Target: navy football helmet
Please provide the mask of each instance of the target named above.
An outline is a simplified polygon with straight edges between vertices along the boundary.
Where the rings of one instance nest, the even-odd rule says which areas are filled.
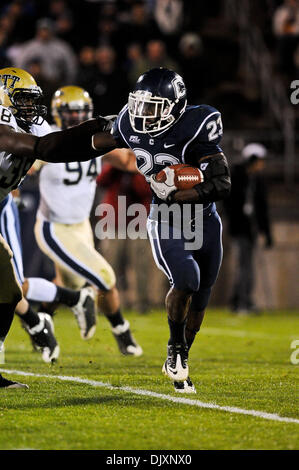
[[[182,77],[173,71],[163,68],[154,68],[140,76],[136,83],[135,90],[129,94],[128,107],[130,122],[135,132],[154,134],[163,132],[176,122],[185,110],[187,102],[186,95],[186,88]]]

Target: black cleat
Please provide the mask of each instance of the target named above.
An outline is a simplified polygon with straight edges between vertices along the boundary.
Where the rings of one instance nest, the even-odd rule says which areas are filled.
[[[27,389],[29,388],[27,384],[19,383],[21,382],[16,382],[9,380],[5,378],[0,374],[0,389],[19,389],[24,388],[22,389]]]
[[[96,323],[95,300],[95,290],[91,287],[85,287],[81,289],[80,294],[79,302],[72,309],[75,315],[80,330],[81,338],[87,340],[91,338],[94,334],[96,330]]]
[[[188,377],[189,372],[188,363],[188,348],[187,344],[181,343],[177,343],[172,345],[168,345],[168,355],[167,359],[163,365],[162,372],[174,381],[179,382],[184,382]]]
[[[124,324],[118,325],[112,329],[113,334],[117,342],[120,352],[124,355],[142,356],[143,352],[142,348],[137,344],[132,335],[130,330],[130,326],[129,321],[125,320]]]
[[[45,363],[50,363],[55,362],[58,358],[60,350],[59,346],[54,335],[54,326],[53,321],[51,316],[45,313],[37,313],[40,319],[40,323],[30,329],[31,328],[25,327],[30,336],[33,345],[35,349],[42,352],[42,357]]]
[[[192,393],[196,394],[196,390],[189,376],[184,382],[180,382],[176,381],[173,382],[175,392],[180,393],[186,393],[190,394]]]

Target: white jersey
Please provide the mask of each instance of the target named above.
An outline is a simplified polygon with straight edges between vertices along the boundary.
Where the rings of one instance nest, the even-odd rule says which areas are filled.
[[[23,180],[27,172],[34,162],[34,158],[18,157],[9,153],[4,151],[0,152],[0,203],[14,188],[15,190]],[[0,105],[0,125],[7,125],[13,128],[17,132],[24,132],[24,130],[19,127],[15,118],[9,109]],[[45,121],[40,125],[33,124],[29,127],[29,133],[38,136],[42,136],[51,132],[51,126]]]
[[[40,203],[38,216],[51,222],[55,222],[65,224],[74,224],[82,222],[89,217],[94,199],[96,188],[96,176],[101,170],[101,156],[85,162],[52,163],[48,163],[42,167],[40,174]],[[53,131],[57,130],[53,125]]]

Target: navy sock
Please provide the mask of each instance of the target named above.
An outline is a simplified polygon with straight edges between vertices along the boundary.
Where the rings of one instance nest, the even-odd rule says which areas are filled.
[[[199,329],[197,330],[192,330],[186,327],[185,333],[186,335],[186,340],[188,347],[188,349],[189,351],[195,339],[197,332],[198,334]]]
[[[57,286],[57,294],[56,292],[55,302],[57,302],[68,306],[71,307],[75,306],[78,302],[80,297],[80,291],[77,291]]]
[[[18,314],[17,314],[26,324],[29,328],[32,328],[37,325],[40,321],[40,319],[37,313],[29,306],[28,310],[27,311],[24,315]]]
[[[114,329],[117,325],[124,324],[125,321],[120,311],[120,309],[119,309],[113,314],[106,315],[106,317]]]
[[[170,344],[181,343],[186,343],[185,330],[186,324],[186,320],[181,323],[180,323],[173,321],[168,317],[168,321],[170,332],[170,338],[168,342],[169,346]]]

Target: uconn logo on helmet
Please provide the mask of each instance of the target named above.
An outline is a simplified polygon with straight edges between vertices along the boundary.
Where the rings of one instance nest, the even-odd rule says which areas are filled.
[[[173,86],[176,99],[180,99],[184,97],[186,94],[186,88],[182,78],[178,75],[172,80],[172,84]]]

